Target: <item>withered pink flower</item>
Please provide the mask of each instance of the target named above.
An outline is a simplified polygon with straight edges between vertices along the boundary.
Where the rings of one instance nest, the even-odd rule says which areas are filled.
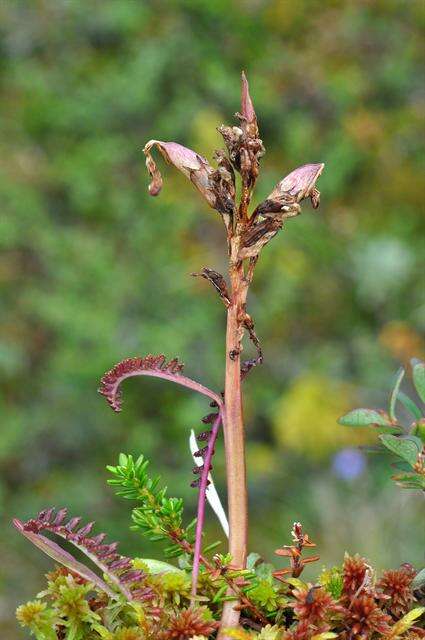
[[[155,196],[161,191],[163,182],[161,174],[152,156],[153,146],[158,149],[166,161],[181,171],[194,185],[207,201],[211,207],[223,213],[233,212],[234,202],[234,186],[229,173],[228,182],[223,178],[223,171],[215,170],[204,157],[194,151],[175,142],[166,142],[158,140],[151,140],[144,146],[144,152],[146,156],[146,165],[151,177],[149,188],[150,195]]]
[[[296,215],[300,212],[299,203],[306,198],[310,198],[313,208],[318,208],[320,201],[320,193],[315,185],[322,172],[324,167],[324,163],[317,163],[303,165],[294,170],[278,183],[266,199],[256,209],[256,215],[266,215],[269,213],[283,212],[285,218]]]

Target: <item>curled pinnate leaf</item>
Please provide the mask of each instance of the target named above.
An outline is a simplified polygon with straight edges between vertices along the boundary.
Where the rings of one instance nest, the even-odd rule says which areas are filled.
[[[221,397],[217,394],[201,384],[183,375],[182,376],[183,364],[176,358],[167,362],[164,355],[160,355],[154,356],[150,354],[144,357],[139,357],[127,358],[117,364],[102,377],[99,393],[104,395],[112,409],[117,412],[121,411],[122,402],[120,386],[125,379],[136,376],[149,376],[156,377],[174,382],[198,392],[214,401],[220,406],[223,404]]]

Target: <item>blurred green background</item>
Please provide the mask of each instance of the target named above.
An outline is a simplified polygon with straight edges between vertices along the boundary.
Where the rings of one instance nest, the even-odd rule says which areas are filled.
[[[383,460],[369,457],[351,479],[334,457],[341,449],[357,446],[366,436],[336,425],[337,416],[359,404],[383,407],[396,367],[424,353],[423,242],[423,129],[422,32],[424,9],[422,1],[206,0],[31,0],[3,0],[0,5],[1,57],[0,371],[1,397],[0,477],[1,561],[0,627],[5,638],[22,638],[13,621],[14,606],[43,588],[43,572],[52,565],[10,528],[11,516],[28,517],[43,506],[66,504],[118,538],[125,553],[150,556],[161,552],[129,531],[129,505],[118,500],[106,486],[105,464],[114,462],[119,452],[145,453],[176,495],[185,496],[188,521],[194,514],[196,494],[189,486],[192,466],[187,441],[190,427],[197,428],[206,406],[189,393],[157,381],[137,380],[126,382],[124,411],[115,416],[95,391],[101,374],[123,357],[150,352],[182,357],[187,373],[218,390],[222,389],[225,313],[209,285],[188,275],[204,266],[225,270],[224,234],[220,221],[181,174],[165,167],[165,187],[159,199],[149,199],[141,146],[150,138],[181,141],[209,158],[221,142],[215,128],[238,110],[240,69],[247,71],[266,150],[255,200],[267,196],[275,182],[301,163],[323,161],[327,166],[320,182],[323,203],[317,213],[307,206],[262,253],[249,303],[265,351],[265,362],[245,382],[252,548],[271,558],[273,550],[287,540],[291,522],[301,520],[317,544],[324,563],[338,563],[346,549],[366,555],[377,567],[423,562],[423,515],[421,498],[394,488]],[[224,497],[224,468],[221,448],[214,463],[216,481]],[[211,514],[208,527],[211,537],[221,535]]]

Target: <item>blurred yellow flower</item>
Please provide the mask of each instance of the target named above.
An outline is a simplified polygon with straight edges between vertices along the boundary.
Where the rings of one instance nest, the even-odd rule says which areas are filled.
[[[425,357],[424,340],[415,329],[406,322],[398,321],[394,321],[385,324],[380,333],[379,338],[380,342],[397,361],[406,364],[414,357],[422,359]]]
[[[298,378],[280,400],[277,405],[274,417],[274,431],[277,442],[281,447],[295,451],[314,459],[319,459],[345,446],[359,445],[373,440],[373,433],[369,433],[368,428],[349,429],[340,427],[337,423],[337,418],[346,412],[356,404],[355,392],[350,385],[318,375],[307,374]]]
[[[361,147],[368,149],[381,143],[384,134],[385,116],[382,112],[378,112],[366,111],[363,107],[355,112],[348,114],[344,122],[345,130],[350,137]]]
[[[250,475],[255,476],[268,476],[273,475],[276,471],[276,461],[277,463],[276,451],[270,446],[268,444],[256,442],[249,442],[247,446],[247,465],[250,471]]]
[[[212,150],[222,147],[223,143],[222,137],[217,130],[218,125],[225,121],[225,115],[214,109],[204,108],[198,110],[193,116],[191,123],[191,144],[207,157],[211,162],[212,158]]]

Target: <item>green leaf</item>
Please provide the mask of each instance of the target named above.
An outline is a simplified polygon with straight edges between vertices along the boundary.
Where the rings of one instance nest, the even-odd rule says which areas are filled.
[[[393,468],[404,472],[411,473],[411,467],[408,463],[403,460],[400,460],[395,462],[391,465]]]
[[[227,590],[227,584],[225,584],[217,591],[212,600],[213,603],[218,603],[222,597],[223,597]]]
[[[177,567],[166,562],[154,559],[149,559],[141,558],[140,560],[147,566],[151,574],[170,573],[175,573],[184,575],[183,571]]]
[[[425,490],[425,478],[418,474],[410,473],[402,474],[391,477],[397,484],[403,488],[410,488],[420,490]]]
[[[416,437],[418,437],[421,441],[423,446],[425,446],[425,420],[416,424],[413,431]]]
[[[421,420],[422,416],[422,412],[412,399],[407,396],[403,391],[399,391],[398,395],[398,399],[400,403],[402,403],[405,408],[413,415],[416,420]]]
[[[123,467],[127,466],[128,458],[126,454],[122,453],[120,453],[119,456],[119,465]]]
[[[252,552],[248,555],[246,563],[247,568],[251,570],[255,570],[256,565],[261,564],[259,563],[265,562],[264,561],[263,557],[259,554],[255,552]]]
[[[404,435],[403,439],[411,441],[415,444],[418,449],[419,453],[422,450],[423,446],[423,444],[421,438],[415,435],[410,434],[405,436]]]
[[[378,433],[383,434],[389,433],[390,434],[398,435],[402,435],[404,432],[403,428],[397,425],[393,425],[391,426],[377,426],[376,428],[378,432]]]
[[[406,473],[396,475],[392,477],[392,479],[398,482],[404,482],[413,483],[417,476],[415,473],[411,472],[404,472]]]
[[[411,361],[413,369],[413,381],[417,392],[423,403],[425,403],[425,363],[415,359]]]
[[[285,582],[289,583],[289,584],[297,589],[299,589],[303,590],[308,589],[308,587],[307,583],[303,582],[300,578],[289,577],[285,579]]]
[[[425,567],[421,570],[420,570],[413,580],[412,585],[411,585],[413,590],[420,589],[425,585]]]
[[[216,541],[206,546],[203,550],[204,554],[209,553],[217,548],[222,544],[221,541]]]
[[[412,466],[416,463],[419,454],[419,450],[415,442],[410,439],[397,437],[390,434],[381,434],[379,437],[384,446],[393,453],[407,462]]]
[[[391,422],[388,416],[386,416],[374,410],[362,408],[359,408],[351,411],[338,419],[338,423],[344,426],[351,426],[355,427],[362,426],[367,426],[371,424],[376,424],[382,426],[391,426]]]
[[[405,370],[402,366],[397,373],[396,380],[395,384],[390,396],[390,400],[389,413],[391,420],[396,421],[395,408],[400,388],[400,386],[405,374]]]

